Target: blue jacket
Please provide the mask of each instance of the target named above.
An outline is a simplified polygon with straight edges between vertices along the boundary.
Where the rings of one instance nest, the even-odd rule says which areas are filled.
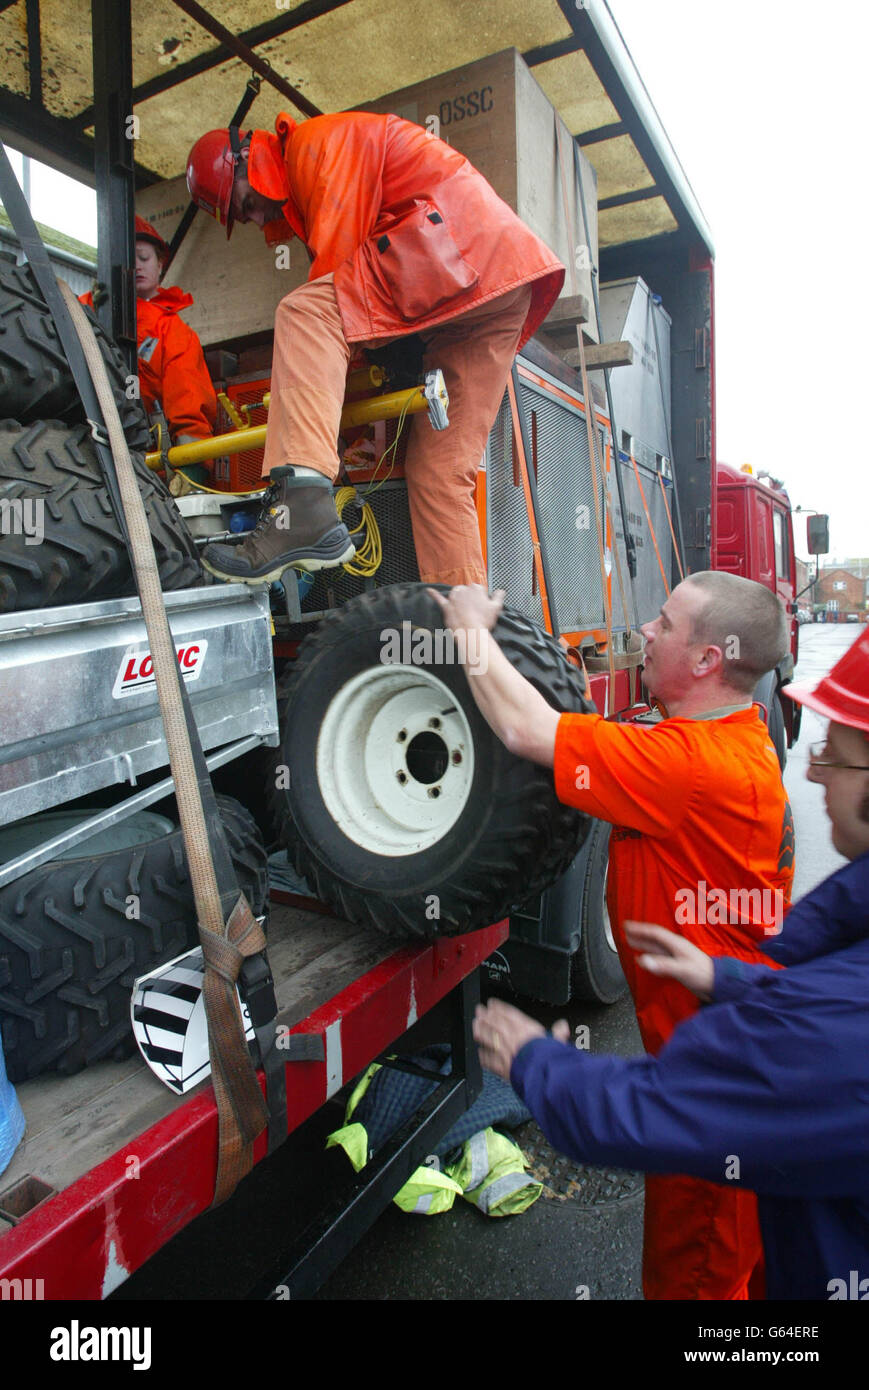
[[[725,958],[715,960],[714,1002],[680,1025],[657,1057],[622,1058],[590,1055],[548,1037],[527,1043],[514,1060],[510,1080],[553,1145],[581,1161],[665,1173],[682,1173],[722,1183],[733,1181],[758,1193],[769,1299],[825,1300],[836,1297],[869,1299],[869,853],[837,871],[791,909],[781,935],[766,947],[768,955],[788,968],[778,971]]]

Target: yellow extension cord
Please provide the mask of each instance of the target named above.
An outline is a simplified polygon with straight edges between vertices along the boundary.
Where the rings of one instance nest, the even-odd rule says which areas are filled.
[[[369,577],[374,575],[381,565],[383,557],[381,536],[372,506],[363,500],[361,504],[362,516],[359,524],[349,534],[354,536],[365,530],[365,538],[352,560],[341,565],[345,572],[360,577]],[[362,495],[363,499],[383,485],[390,478],[395,462],[395,454],[405,423],[410,397],[398,417],[396,436],[378,461],[370,484]],[[335,497],[336,510],[340,520],[345,506],[358,499],[357,489],[351,485],[339,489]],[[185,478],[192,491],[215,495],[226,495],[224,490],[211,488],[190,479],[183,468],[173,470]],[[261,497],[266,489],[258,488],[235,494],[252,498]],[[380,466],[392,454],[387,472],[375,482]],[[157,449],[161,448],[161,430],[157,426]]]

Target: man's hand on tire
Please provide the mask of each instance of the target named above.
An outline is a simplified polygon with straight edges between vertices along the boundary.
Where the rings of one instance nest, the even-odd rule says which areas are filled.
[[[447,596],[433,589],[428,590],[443,612],[447,626],[454,631],[465,630],[493,630],[502,611],[506,595],[504,590],[498,590],[491,597],[483,586],[475,584],[455,586]]]

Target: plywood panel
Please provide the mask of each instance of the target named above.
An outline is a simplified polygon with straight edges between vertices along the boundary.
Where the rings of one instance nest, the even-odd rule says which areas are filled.
[[[441,0],[432,14],[418,12],[404,0],[357,0],[257,47],[257,53],[324,112],[351,109],[394,89],[397,81],[410,86],[431,74],[460,66],[512,43],[524,50],[570,37],[571,29],[555,0],[482,0],[470,7],[466,0]],[[234,58],[136,107],[143,128],[137,154],[140,163],[169,179],[183,171],[188,150],[200,132],[227,123],[244,91],[249,69]],[[153,11],[148,7],[135,41],[134,81],[138,83],[217,44],[164,0]],[[239,2],[205,6],[237,33],[279,14],[268,5]],[[285,108],[296,115],[291,102],[264,83],[249,120],[259,128],[272,128],[277,112]],[[164,45],[177,37],[181,42],[170,54],[163,53]]]
[[[562,117],[571,133],[577,134],[617,122],[622,118],[608,96],[584,51],[579,51],[536,65],[533,69],[534,78]]]
[[[625,135],[597,143],[588,148],[589,155],[597,171],[598,181],[598,196],[601,201],[614,196],[653,186],[654,180],[630,136]]]
[[[517,213],[556,253],[568,269],[562,295],[581,294],[593,305],[591,270],[598,258],[596,171],[580,151],[575,159],[573,140],[565,124],[536,82],[534,76],[517,55],[516,66],[517,102],[516,138],[517,142]],[[586,326],[586,335],[597,341],[597,328],[593,314]]]
[[[29,95],[29,77],[27,61],[27,34],[25,5],[22,0],[0,15],[0,68],[2,85],[18,95]]]
[[[599,216],[600,243],[602,247],[640,240],[676,231],[678,224],[665,199],[661,196],[639,202],[600,211]]]

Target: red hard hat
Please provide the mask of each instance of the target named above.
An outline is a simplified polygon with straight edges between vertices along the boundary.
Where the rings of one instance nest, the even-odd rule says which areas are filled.
[[[233,223],[231,204],[235,174],[240,155],[240,143],[246,137],[234,128],[213,130],[199,138],[190,151],[187,166],[187,184],[192,201],[227,228],[227,240],[231,234]]]
[[[169,255],[170,249],[168,245],[151,224],[137,214],[135,218],[135,240],[143,239],[153,243],[157,249],[161,261],[165,262]]]
[[[869,628],[867,628],[814,689],[804,686],[785,685],[782,692],[794,700],[811,708],[835,722],[857,728],[869,734]]]

